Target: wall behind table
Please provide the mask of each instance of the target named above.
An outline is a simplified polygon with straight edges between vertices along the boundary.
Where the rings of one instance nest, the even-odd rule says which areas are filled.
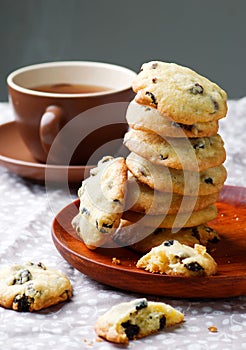
[[[219,84],[228,92],[229,98],[239,98],[246,95],[246,76],[245,72],[246,56],[246,0],[240,0],[151,0],[20,0],[0,0],[0,101],[7,101],[6,77],[10,72],[22,66],[40,62],[60,60],[88,60],[109,62],[123,65],[138,71],[143,62],[155,59],[177,63],[191,67]]]

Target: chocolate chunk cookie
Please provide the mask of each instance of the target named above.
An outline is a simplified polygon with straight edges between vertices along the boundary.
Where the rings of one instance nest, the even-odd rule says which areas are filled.
[[[152,189],[148,186],[139,182],[131,175],[128,180],[126,202],[126,208],[139,213],[151,215],[172,214],[182,213],[200,210],[216,202],[219,196],[219,192],[215,192],[211,194],[207,195],[197,196],[184,196],[177,194],[169,192],[162,192]]]
[[[99,162],[97,167],[91,170],[90,177],[83,181],[78,193],[80,200],[79,214],[73,219],[72,224],[78,234],[84,241],[88,248],[93,249],[102,245],[110,238],[105,236],[110,236],[119,225],[123,210],[124,210],[124,204],[126,188],[127,174],[128,170],[124,158],[121,157],[115,158],[109,156],[104,158]]]
[[[199,122],[192,124],[187,125],[183,123],[178,123],[169,117],[161,115],[159,111],[153,107],[141,105],[137,103],[133,100],[129,105],[127,110],[126,117],[127,121],[131,128],[159,134],[160,136],[169,137],[187,137],[191,138],[202,137],[208,137],[217,134],[218,130],[218,121],[214,120],[209,122]]]
[[[222,189],[227,176],[226,168],[222,165],[207,169],[198,173],[190,171],[186,171],[174,169],[151,163],[146,159],[134,153],[130,153],[126,160],[128,168],[135,177],[141,182],[156,190],[166,192],[172,192],[177,194],[190,196],[199,195],[197,196],[206,195],[218,192]]]
[[[181,244],[175,240],[169,240],[164,242],[160,245],[151,249],[151,251],[139,259],[136,266],[150,272],[179,276],[184,276],[188,277],[195,276],[207,276],[216,274],[217,270],[217,264],[210,254],[207,253],[205,247],[196,243],[194,248]]]
[[[164,138],[159,135],[137,130],[130,129],[125,135],[124,140],[125,146],[131,151],[155,164],[165,166],[176,169],[180,169],[194,171],[198,172],[206,169],[220,165],[225,161],[226,155],[223,141],[219,134],[211,137],[197,138]]]
[[[35,264],[30,262],[25,264],[6,267],[0,270],[0,305],[6,308],[12,308],[13,310],[26,312],[39,310],[64,301],[72,297],[72,287],[70,282],[64,274],[56,270],[47,268],[41,263]]]
[[[217,208],[213,205],[209,206],[196,212],[177,214],[177,215],[173,214],[153,215],[145,215],[135,212],[129,210],[125,211],[122,218],[129,221],[133,224],[137,222],[144,226],[155,228],[170,228],[175,229],[173,228],[191,227],[206,223],[216,218],[217,214]]]
[[[200,122],[208,122],[220,119],[226,116],[227,110],[227,93],[214,83],[190,69],[173,63],[168,63],[157,61],[152,61],[147,63],[143,64],[141,70],[133,82],[133,89],[137,94],[135,99],[137,103],[149,106],[157,109],[162,115],[170,117],[174,122],[191,125]]]
[[[94,328],[97,334],[109,341],[117,343],[128,344],[129,340],[133,340],[144,337],[157,332],[164,328],[169,327],[182,322],[184,319],[184,314],[165,303],[148,301],[144,298],[140,299],[136,299],[129,302],[120,303],[114,306],[104,314],[98,318]]]
[[[181,243],[192,247],[196,244],[199,244],[210,247],[214,244],[219,242],[220,238],[216,231],[205,224],[192,227],[180,228],[174,232],[170,229],[166,228],[157,228],[155,229],[150,227],[144,226],[141,224],[122,219],[119,227],[114,234],[113,237],[114,242],[119,246],[130,246],[134,250],[140,253],[145,253],[149,252],[152,248],[159,245],[163,242],[167,240],[176,240]]]
[[[163,243],[164,241],[175,240],[182,244],[192,247],[196,244],[199,244],[205,246],[215,243],[219,242],[220,238],[216,231],[206,225],[200,225],[194,227],[188,228],[184,228],[180,229],[177,233],[172,233],[170,229],[158,228],[151,234],[142,240],[131,245],[132,249],[140,253],[146,254],[148,252],[153,248]]]

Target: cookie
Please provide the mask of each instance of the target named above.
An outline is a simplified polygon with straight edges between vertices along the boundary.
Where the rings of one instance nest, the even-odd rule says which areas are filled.
[[[213,205],[209,206],[196,212],[178,214],[178,215],[173,214],[161,215],[145,215],[128,210],[124,212],[122,218],[133,223],[139,222],[138,223],[144,226],[155,228],[173,228],[192,227],[200,225],[208,222],[216,218],[217,214],[217,208]]]
[[[151,234],[146,237],[142,240],[132,244],[131,248],[139,253],[145,254],[151,250],[152,248],[157,246],[163,243],[164,241],[175,240],[182,244],[192,247],[196,244],[200,244],[201,245],[206,246],[211,243],[216,243],[220,240],[219,236],[215,230],[206,225],[201,225],[190,228],[184,228],[180,229],[177,233],[172,233],[171,229],[158,228]]]
[[[57,304],[71,298],[72,294],[72,287],[68,278],[62,272],[47,268],[41,263],[35,264],[30,262],[25,264],[2,268],[0,271],[0,305],[6,308],[9,308],[18,311],[30,312],[46,308],[52,305]]]
[[[159,245],[166,240],[172,239],[180,242],[181,243],[192,247],[196,244],[200,244],[206,246],[213,243],[217,243],[220,239],[216,231],[209,227],[208,225],[204,224],[197,226],[184,228],[180,228],[174,231],[168,228],[156,228],[145,226],[140,223],[136,222],[132,222],[127,220],[122,219],[119,228],[114,232],[113,239],[117,246],[125,247],[126,246],[130,246],[134,250],[140,253],[146,253],[154,247]]]
[[[78,236],[82,239],[84,243],[89,249],[93,250],[99,247],[110,245],[111,239],[111,234],[104,234],[100,231],[97,228],[97,227],[90,222],[85,215],[80,214],[79,212],[73,219],[72,221],[72,225]]]
[[[138,104],[133,100],[129,105],[127,110],[126,117],[127,121],[131,128],[159,134],[160,136],[169,137],[186,137],[190,138],[201,137],[208,137],[217,134],[218,130],[218,121],[216,120],[208,122],[200,123],[200,122],[188,125],[182,123],[178,123],[174,121],[170,118],[166,116],[161,115],[158,110],[152,107]]]
[[[151,249],[151,251],[138,260],[136,265],[137,267],[153,273],[157,273],[170,275],[190,277],[193,276],[208,276],[216,274],[217,270],[217,264],[210,254],[206,253],[206,247],[198,244],[195,244],[194,248],[182,244],[175,240],[169,240],[164,242],[160,245]]]
[[[166,192],[173,192],[177,194],[190,196],[199,195],[207,195],[218,192],[222,189],[227,176],[226,168],[222,165],[217,167],[209,168],[198,173],[190,171],[186,171],[174,169],[154,164],[132,152],[128,156],[126,159],[126,164],[133,175],[141,182],[156,190]]]
[[[159,331],[167,327],[173,326],[184,321],[184,314],[169,305],[164,303],[147,301],[145,298],[141,298],[115,305],[104,314],[98,318],[94,328],[98,336],[102,337],[111,342],[126,344],[131,340],[142,338]]]
[[[137,181],[134,177],[130,176],[127,185],[126,208],[139,213],[151,215],[173,214],[182,213],[200,210],[216,202],[219,196],[219,191],[208,195],[198,196],[184,196],[177,194],[169,192],[162,192],[152,189],[148,186]]]
[[[137,94],[135,98],[137,103],[153,107],[157,109],[162,115],[170,117],[175,122],[189,125],[200,122],[208,122],[218,120],[226,116],[227,110],[227,93],[214,83],[190,69],[173,63],[168,63],[157,61],[154,61],[143,64],[141,70],[133,82],[133,89]]]
[[[97,167],[91,170],[90,177],[83,181],[78,193],[80,199],[79,216],[73,219],[72,224],[80,237],[85,240],[85,245],[89,241],[88,247],[90,248],[99,246],[107,239],[103,236],[112,234],[119,224],[124,208],[124,204],[126,188],[127,174],[128,170],[125,161],[123,157],[114,158],[109,156],[104,158],[99,162]],[[90,223],[87,228],[87,223]]]
[[[194,171],[198,172],[206,169],[220,165],[225,161],[226,155],[223,141],[219,134],[205,138],[192,138],[188,139],[184,138],[164,138],[158,135],[138,130],[131,129],[125,134],[124,141],[125,146],[131,151],[155,164],[165,166],[176,169],[180,169]]]

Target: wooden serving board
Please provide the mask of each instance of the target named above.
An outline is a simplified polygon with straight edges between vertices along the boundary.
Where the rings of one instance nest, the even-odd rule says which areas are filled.
[[[99,248],[93,251],[89,250],[77,236],[71,225],[71,220],[78,213],[79,200],[72,203],[63,209],[56,217],[53,222],[52,229],[52,235],[55,246],[63,257],[74,267],[91,278],[99,282],[121,289],[134,292],[170,297],[185,298],[219,298],[246,295],[246,188],[230,186],[224,186],[219,200],[216,204],[218,209],[218,215],[216,219],[210,222],[210,226],[217,230],[221,238],[220,242],[214,245],[215,249],[212,254],[218,265],[218,272],[215,276],[205,277],[182,277],[154,274],[135,268],[135,265],[140,256],[128,248],[119,248],[105,249]],[[121,264],[117,265],[112,263],[113,256],[120,260]]]

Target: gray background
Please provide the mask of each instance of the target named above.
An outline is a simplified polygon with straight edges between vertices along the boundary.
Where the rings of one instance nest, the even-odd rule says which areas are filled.
[[[0,101],[7,101],[6,77],[9,73],[19,67],[35,63],[59,60],[88,60],[108,62],[123,65],[138,71],[142,63],[154,59],[178,63],[192,68],[216,82],[228,92],[229,98],[239,98],[246,95],[246,76],[245,72],[246,56],[246,0],[147,0],[17,0],[0,0]]]

